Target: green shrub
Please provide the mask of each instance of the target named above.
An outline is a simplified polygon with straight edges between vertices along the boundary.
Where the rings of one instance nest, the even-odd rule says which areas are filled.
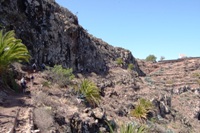
[[[156,61],[157,57],[153,55],[148,55],[150,56],[147,56],[145,60],[148,61]]]
[[[138,126],[140,127],[134,126],[131,124],[127,124],[129,125],[122,125],[120,128],[120,133],[144,133],[146,130],[147,129],[143,126]]]
[[[128,66],[128,70],[133,70],[134,68],[134,64],[130,63]]]
[[[132,110],[130,114],[132,115],[130,116],[133,116],[141,120],[143,119],[147,119],[147,115],[149,111],[153,108],[153,104],[149,101],[144,99],[139,99],[137,106],[136,105],[135,109]]]
[[[119,127],[120,133],[146,133],[147,129],[145,126],[141,125],[126,124],[123,124],[123,125]],[[108,132],[113,133],[115,133],[114,129],[116,128],[112,126],[111,125],[108,121],[105,121],[108,126],[110,131]]]
[[[136,108],[131,111],[131,116],[133,116],[137,118],[142,119],[142,118],[146,119],[147,114],[147,110],[141,105],[137,105]]]
[[[120,133],[134,133],[135,128],[134,128],[132,124],[127,124],[129,125],[122,125],[120,128]]]
[[[140,99],[139,100],[139,104],[143,106],[146,110],[151,110],[153,108],[153,104],[148,100],[142,98]]]
[[[85,79],[81,82],[80,89],[80,93],[83,94],[83,95],[87,101],[90,105],[94,106],[98,105],[101,99],[100,94],[99,88],[92,82],[86,79]]]
[[[73,73],[73,71],[70,67],[70,69],[66,69],[64,68],[60,65],[56,65],[52,68],[49,68],[49,70],[47,70],[47,74],[49,78],[47,79],[49,80],[53,83],[57,83],[60,87],[64,87],[68,85],[73,78],[75,77]]]
[[[116,61],[117,65],[122,65],[123,63],[123,62],[122,58],[117,58]]]
[[[50,88],[51,82],[45,81],[43,83],[42,81],[42,86],[49,88]]]

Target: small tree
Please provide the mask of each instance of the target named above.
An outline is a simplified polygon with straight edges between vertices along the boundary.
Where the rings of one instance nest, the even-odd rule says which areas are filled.
[[[153,55],[150,55],[146,57],[146,61],[154,61],[152,62],[156,61],[157,57]]]
[[[0,77],[3,81],[3,83],[7,86],[8,86],[12,89],[17,90],[18,86],[16,82],[15,83],[14,74],[13,75],[12,71],[8,71],[8,69],[12,63],[17,62],[21,62],[23,61],[28,62],[30,58],[30,55],[28,51],[26,46],[24,45],[20,39],[17,39],[16,40],[14,31],[9,31],[5,33],[2,31],[4,30],[0,30]]]

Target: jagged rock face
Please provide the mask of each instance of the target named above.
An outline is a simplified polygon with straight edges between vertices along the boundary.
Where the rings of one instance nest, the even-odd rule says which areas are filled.
[[[60,6],[53,0],[0,0],[0,21],[1,27],[4,27],[8,30],[15,30],[17,37],[22,39],[24,44],[27,46],[33,58],[33,61],[35,61],[39,64],[44,63],[51,65],[57,64],[61,64],[65,67],[71,67],[77,71],[100,72],[104,72],[108,70],[107,68],[113,66],[114,62],[117,58],[123,58],[126,67],[129,63],[133,63],[135,65],[135,69],[139,75],[143,75],[143,72],[139,68],[135,60],[130,51],[120,48],[116,48],[109,45],[100,39],[98,39],[87,33],[78,23],[78,18],[68,10]]]

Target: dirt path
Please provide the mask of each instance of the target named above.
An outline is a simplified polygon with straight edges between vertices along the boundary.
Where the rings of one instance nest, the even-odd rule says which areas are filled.
[[[14,128],[14,132],[17,133],[31,133],[31,130],[33,126],[33,108],[31,107],[23,107],[25,108],[21,108],[20,107],[19,112],[16,119],[16,124]]]
[[[2,106],[0,106],[0,133],[29,133],[31,132],[31,128],[33,125],[32,119],[33,113],[32,114],[33,107],[31,107],[28,103],[30,100],[31,99],[23,95],[19,94],[20,95],[11,95],[6,97]]]
[[[38,81],[36,79],[36,85],[31,86],[31,82],[27,82],[27,87],[26,92],[24,95],[23,93],[17,94],[16,93],[10,94],[4,94],[2,91],[2,95],[0,94],[1,99],[0,100],[0,133],[30,133],[35,131],[32,131],[34,125],[33,124],[33,112],[34,106],[33,108],[32,102],[31,91],[34,91],[38,89],[40,85],[41,84],[37,84]],[[38,78],[40,75],[37,73],[36,72],[34,76]],[[29,76],[28,74],[27,78]]]

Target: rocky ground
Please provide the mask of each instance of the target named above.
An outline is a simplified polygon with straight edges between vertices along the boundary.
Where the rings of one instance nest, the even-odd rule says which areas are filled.
[[[109,69],[109,73],[100,75],[93,73],[87,74],[77,73],[74,82],[77,83],[83,79],[86,78],[96,83],[102,93],[102,99],[100,104],[97,108],[92,108],[85,105],[84,102],[74,90],[75,86],[70,85],[61,89],[57,84],[50,84],[45,77],[47,76],[45,72],[38,71],[34,73],[35,79],[33,86],[28,81],[26,93],[21,93],[17,94],[9,90],[1,89],[0,96],[0,132],[4,133],[8,132],[25,133],[33,132],[50,133],[58,132],[63,133],[99,133],[100,131],[104,133],[109,132],[109,128],[108,124],[116,128],[115,132],[119,132],[119,127],[124,124],[144,125],[147,130],[146,132],[155,133],[198,133],[200,129],[200,90],[199,86],[200,72],[200,58],[189,58],[184,60],[166,61],[155,63],[147,62],[139,60],[139,66],[147,75],[143,77],[138,76],[134,71],[127,70],[117,66]],[[130,115],[131,110],[134,109],[138,99],[143,98],[150,100],[155,106],[148,120],[141,121]],[[27,79],[31,76],[27,71],[26,75]]]

